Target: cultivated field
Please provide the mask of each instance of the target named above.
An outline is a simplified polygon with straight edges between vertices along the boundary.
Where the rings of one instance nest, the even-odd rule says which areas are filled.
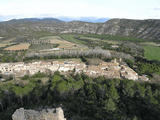
[[[2,40],[1,41],[2,37],[0,37],[0,41],[1,39],[0,44],[0,48],[3,47],[11,46],[13,44],[12,41],[16,39],[15,38],[5,39],[6,40]]]
[[[82,39],[90,40],[95,41],[101,42],[101,41],[109,43],[107,44],[111,44],[115,45],[116,44],[120,44],[121,42],[120,41],[110,40],[103,40],[98,38],[86,37],[79,37]]]
[[[2,42],[5,43],[11,43],[15,40],[17,39],[15,38],[10,38],[6,39],[0,41]]]
[[[120,41],[110,40],[103,40],[99,38],[87,37],[82,37],[84,36],[80,37],[80,39],[83,39],[95,41],[99,41],[100,42],[101,41],[106,42],[110,44],[117,44],[122,43]]]
[[[78,44],[74,43],[64,40],[58,36],[48,36],[50,37],[46,37],[42,38],[45,39],[45,40],[50,42],[52,44],[58,44],[59,45],[58,48],[63,49],[77,49],[82,48],[82,46]]]
[[[95,40],[101,40],[99,38],[95,38],[82,36],[83,37],[79,37],[82,39]]]
[[[5,50],[15,51],[18,50],[27,50],[29,48],[30,44],[28,43],[19,43],[21,44],[11,46],[4,49]]]
[[[0,46],[0,48],[3,47],[7,46],[8,44],[1,43]]]
[[[144,45],[145,54],[144,54],[147,59],[152,60],[160,60],[160,54],[159,50],[160,52],[160,47],[153,46],[149,45],[145,46]]]
[[[141,43],[142,45],[151,46],[155,46],[159,47],[160,45],[160,44],[158,44],[154,42],[145,42]]]

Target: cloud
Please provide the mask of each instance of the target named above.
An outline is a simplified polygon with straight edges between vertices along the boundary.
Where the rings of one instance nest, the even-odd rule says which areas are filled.
[[[160,5],[155,2],[156,0],[129,0],[131,1],[125,0],[96,0],[0,0],[0,15],[5,16],[11,16],[12,18],[37,17],[56,17],[60,16],[79,17],[99,17],[120,18],[141,19],[160,18],[160,14],[159,13],[155,11],[159,11],[160,9],[159,7]]]
[[[160,11],[160,8],[154,8],[155,11]]]

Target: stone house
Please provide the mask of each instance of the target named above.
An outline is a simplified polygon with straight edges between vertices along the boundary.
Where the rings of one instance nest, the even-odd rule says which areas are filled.
[[[50,71],[53,73],[56,71],[58,71],[62,73],[64,73],[75,70],[75,73],[80,73],[82,72],[90,76],[95,76],[93,77],[100,76],[104,76],[107,78],[122,78],[134,80],[144,79],[144,76],[139,76],[135,71],[128,67],[129,66],[119,64],[116,60],[116,59],[110,62],[102,62],[98,65],[85,65],[85,63],[78,62],[74,61],[54,61],[48,62],[44,61],[40,61],[28,63],[19,62],[15,63],[4,63],[0,64],[0,73],[2,74],[6,74],[10,75],[13,74],[17,76],[23,76],[27,74],[31,75],[35,74],[39,72],[45,73],[49,70]],[[146,76],[145,81],[147,81],[148,80]]]

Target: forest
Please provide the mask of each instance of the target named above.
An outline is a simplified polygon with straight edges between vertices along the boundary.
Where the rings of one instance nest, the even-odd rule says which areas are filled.
[[[62,107],[64,111],[65,117],[69,120],[131,120],[160,120],[160,86],[158,83],[140,82],[136,82],[131,80],[123,79],[125,80],[115,79],[107,79],[104,77],[91,78],[82,73],[83,74],[76,74],[70,73],[70,75],[63,75],[58,72],[53,73],[55,74],[46,74],[38,73],[32,76],[24,76],[20,81],[22,82],[13,83],[9,82],[5,84],[0,84],[0,120],[11,120],[11,116],[15,110],[21,107],[28,109],[36,109],[54,107]],[[48,78],[48,81],[44,81],[43,77],[44,78]]]

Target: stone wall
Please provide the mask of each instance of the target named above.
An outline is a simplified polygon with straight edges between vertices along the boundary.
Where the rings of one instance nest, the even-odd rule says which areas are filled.
[[[0,73],[2,74],[6,74],[18,76],[18,77],[26,75],[33,75],[39,72],[43,73],[47,73],[47,71],[49,71],[53,73],[56,71],[58,71],[62,73],[66,73],[74,70],[76,74],[77,73],[82,73],[82,72],[90,76],[96,77],[99,76],[104,76],[107,78],[123,78],[133,80],[137,80],[142,77],[140,76],[132,69],[126,65],[122,65],[115,60],[116,61],[106,62],[102,62],[98,64],[100,65],[85,65],[85,63],[74,61],[56,61],[48,62],[42,61],[27,63],[4,63],[0,64]]]
[[[40,111],[30,110],[26,110],[23,108],[19,108],[21,109],[17,109],[12,116],[12,120],[67,120],[64,118],[64,114],[62,108],[50,109],[44,109]]]

